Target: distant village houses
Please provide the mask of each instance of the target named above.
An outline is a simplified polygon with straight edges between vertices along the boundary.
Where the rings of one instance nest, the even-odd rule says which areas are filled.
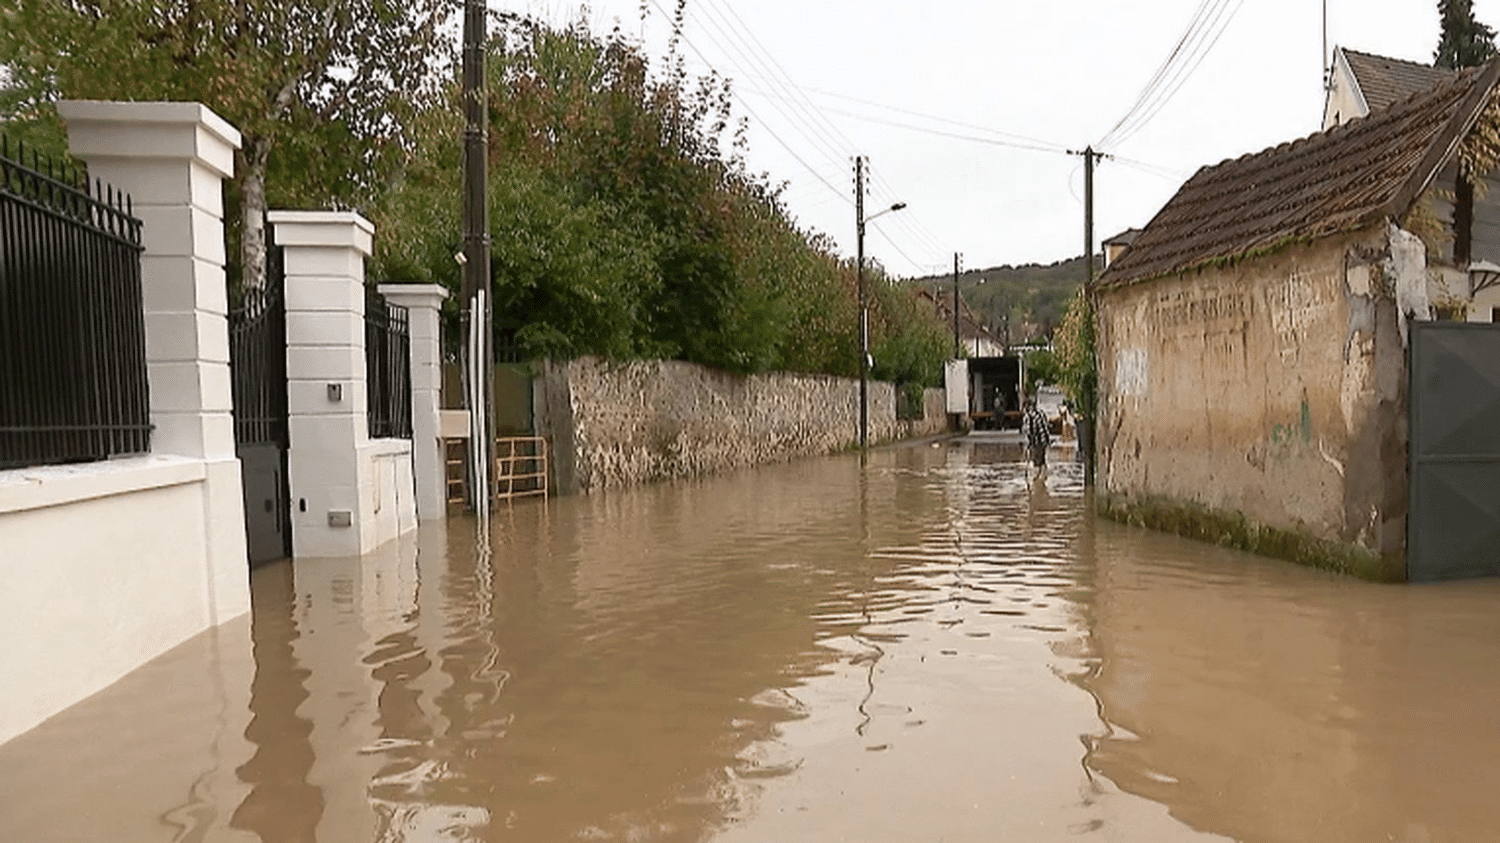
[[[1002,356],[1005,352],[1005,344],[978,320],[966,300],[959,294],[958,299],[958,312],[957,333],[962,356],[973,358]],[[946,326],[954,327],[954,293],[951,288],[944,290],[939,287],[929,288],[924,286],[917,288],[915,293],[920,303],[933,309],[940,321]]]
[[[1104,260],[1106,268],[1116,262],[1130,247],[1141,233],[1141,229],[1131,228],[1107,239],[1102,242]]]

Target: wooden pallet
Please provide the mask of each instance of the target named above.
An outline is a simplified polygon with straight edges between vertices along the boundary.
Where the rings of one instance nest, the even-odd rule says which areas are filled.
[[[468,499],[467,488],[467,438],[449,438],[443,440],[442,448],[444,456],[447,504],[451,507],[465,505]]]
[[[548,449],[546,440],[541,437],[504,437],[496,439],[492,478],[493,499],[500,500],[536,495],[546,496],[548,492]]]
[[[546,440],[541,437],[501,437],[496,440],[491,478],[492,500],[508,500],[520,497],[548,494],[549,452]],[[463,506],[468,502],[467,471],[467,440],[462,438],[443,439],[443,449],[446,472],[447,503],[451,506]]]

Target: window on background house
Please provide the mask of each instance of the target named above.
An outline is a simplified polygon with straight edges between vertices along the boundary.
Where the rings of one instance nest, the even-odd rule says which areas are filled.
[[[1500,307],[1495,307],[1497,308],[1492,308],[1491,317],[1491,323],[1500,323]]]

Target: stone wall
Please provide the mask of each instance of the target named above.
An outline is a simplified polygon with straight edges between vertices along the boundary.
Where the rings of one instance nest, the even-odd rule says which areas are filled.
[[[1107,497],[1182,503],[1379,554],[1403,552],[1406,508],[1404,332],[1397,306],[1425,283],[1419,242],[1413,261],[1410,234],[1382,228],[1293,247],[1265,257],[1101,292],[1099,316],[1100,412],[1097,443],[1099,483]]]
[[[537,433],[553,443],[555,487],[565,493],[705,474],[803,456],[833,453],[858,444],[858,380],[823,376],[776,374],[742,376],[676,361],[605,362],[591,357],[566,363],[543,363],[533,386]],[[869,425],[871,444],[940,433],[947,429],[943,391],[930,388],[924,396],[925,418],[918,421],[897,421],[895,389],[890,383],[869,383]]]

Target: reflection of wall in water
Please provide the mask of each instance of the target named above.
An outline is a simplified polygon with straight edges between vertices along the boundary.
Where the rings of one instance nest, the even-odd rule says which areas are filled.
[[[173,839],[254,843],[258,838],[235,830],[231,812],[249,790],[239,774],[255,749],[244,736],[252,720],[249,698],[253,665],[249,614],[244,614],[180,644],[111,685],[0,746],[0,841],[105,841],[127,843]]]
[[[1500,749],[1493,719],[1500,702],[1500,617],[1493,612],[1500,590],[1494,583],[1407,591],[1337,580],[1304,569],[1105,524],[1119,539],[1100,543],[1099,587],[1093,609],[1092,647],[1102,663],[1097,678],[1088,682],[1115,734],[1099,739],[1090,763],[1126,790],[1166,804],[1175,816],[1198,829],[1254,841],[1468,840],[1488,837],[1500,821],[1492,763]]]

